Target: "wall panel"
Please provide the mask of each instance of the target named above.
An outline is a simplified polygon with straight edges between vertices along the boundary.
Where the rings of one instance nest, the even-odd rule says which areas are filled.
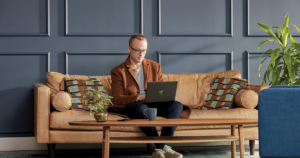
[[[49,71],[50,53],[0,53],[0,73],[2,77],[0,79],[1,86],[0,87],[0,98],[1,102],[0,107],[3,110],[0,110],[0,128],[0,137],[5,136],[14,136],[19,135],[24,136],[33,136],[33,116],[33,98],[34,96],[33,83],[45,83],[46,79],[44,74]]]
[[[233,59],[233,54],[232,52],[224,53],[215,52],[205,53],[190,53],[170,52],[158,52],[158,62],[161,64],[162,68],[162,73],[174,74],[183,73],[201,73],[212,72],[221,71],[232,70],[233,66],[232,57]],[[209,63],[211,64],[203,64],[207,62],[205,61],[213,61]]]
[[[88,75],[90,76],[109,75],[110,75],[112,69],[116,66],[115,63],[119,63],[120,64],[125,61],[129,53],[123,52],[125,53],[107,52],[67,52],[65,53],[66,57],[66,74]]]
[[[0,36],[50,36],[50,5],[49,0],[25,0],[27,1],[21,0],[0,0]]]
[[[290,19],[290,32],[293,36],[295,36],[300,37],[299,33],[297,31],[294,26],[291,25],[292,24],[294,24],[300,28],[300,23],[299,19],[300,9],[299,11],[300,1],[298,0],[290,0],[286,1],[282,0],[247,0],[247,8],[248,16],[247,14],[248,29],[247,34],[248,36],[261,37],[267,37],[271,35],[269,35],[256,24],[260,22],[261,22],[268,25],[270,27],[278,26],[283,27],[284,21],[285,16],[288,11]],[[275,31],[277,30],[273,29],[275,33]]]
[[[258,75],[259,61],[259,57],[265,52],[247,52],[247,78],[249,83],[256,84],[260,84],[264,76],[264,74],[267,69],[270,62],[270,58],[266,59],[264,63],[261,68],[260,73],[260,78]],[[269,54],[264,54],[261,58],[260,62],[262,62],[265,58],[269,56]],[[270,75],[270,81],[272,77],[272,72]],[[270,82],[267,82],[267,86],[269,83]],[[265,82],[264,84],[266,84]]]
[[[130,36],[136,33],[143,33],[143,8],[143,0],[128,0],[124,1],[114,0],[84,0],[86,1],[78,0],[65,0],[65,26],[65,30],[66,36],[124,36]]]
[[[184,0],[186,1],[178,0],[158,0],[159,22],[159,35],[174,36],[232,36],[232,12],[232,0],[223,0],[225,1],[213,0],[208,1],[206,0]]]

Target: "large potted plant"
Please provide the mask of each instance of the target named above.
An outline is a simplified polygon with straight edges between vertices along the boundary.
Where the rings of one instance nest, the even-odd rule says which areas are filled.
[[[90,114],[92,114],[92,111],[95,111],[94,115],[95,121],[99,122],[103,122],[108,120],[108,113],[106,110],[106,106],[111,105],[109,104],[113,105],[113,104],[110,99],[114,97],[107,95],[109,94],[105,94],[106,90],[100,90],[102,89],[97,90],[93,89],[89,89],[89,91],[88,92],[84,94],[83,99],[84,97],[85,104],[89,104],[88,108],[90,109]]]
[[[262,45],[268,41],[275,41],[281,46],[278,48],[266,50],[260,57],[259,60],[259,64],[258,73],[260,78],[260,73],[261,67],[267,58],[271,58],[270,62],[262,80],[261,83],[262,84],[267,82],[267,80],[270,82],[269,85],[300,85],[300,79],[296,76],[300,76],[298,68],[300,64],[300,45],[292,36],[289,32],[289,17],[288,12],[285,17],[284,22],[283,29],[279,26],[272,27],[278,31],[274,33],[269,26],[263,23],[258,23],[258,26],[274,38],[272,39],[267,39],[261,42],[257,50],[258,51]],[[260,60],[264,54],[270,54],[266,57],[261,61]],[[296,29],[300,32],[297,26],[293,24]],[[272,72],[271,81],[269,76]],[[288,41],[289,38],[290,44]]]

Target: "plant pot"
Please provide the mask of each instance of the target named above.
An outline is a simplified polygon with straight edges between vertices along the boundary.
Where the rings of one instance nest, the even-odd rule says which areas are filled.
[[[95,112],[94,114],[94,118],[96,122],[104,122],[108,120],[108,112],[105,110],[104,109],[102,113],[101,111],[99,112]]]

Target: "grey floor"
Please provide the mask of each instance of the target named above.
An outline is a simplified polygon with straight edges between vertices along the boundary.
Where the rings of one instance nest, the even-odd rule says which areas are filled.
[[[184,158],[231,158],[230,146],[211,146],[205,147],[207,146],[196,147],[174,147],[173,149],[183,154]],[[147,149],[144,147],[140,148],[112,148],[110,151],[110,158],[151,158],[151,154],[147,153]],[[69,158],[73,157],[84,158],[88,158],[101,157],[101,149],[82,149],[78,150],[56,150],[56,158]],[[44,158],[49,157],[48,151],[2,151],[0,154],[0,158],[16,158],[14,157],[27,158],[33,157],[36,158]],[[245,158],[259,158],[259,154],[258,147],[256,147],[254,155],[250,155],[249,146],[245,145]],[[239,153],[239,148],[237,145],[237,152],[236,157],[239,158],[240,154]]]

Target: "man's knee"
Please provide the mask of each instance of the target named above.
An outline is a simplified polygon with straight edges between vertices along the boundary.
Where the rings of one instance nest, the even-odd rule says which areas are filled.
[[[136,106],[136,111],[139,112],[144,112],[146,108],[147,110],[148,108],[149,107],[145,104],[139,103],[141,104],[138,104],[137,108]]]
[[[130,108],[128,110],[132,111],[130,113],[132,114],[131,118],[142,119],[148,117],[144,115],[145,108],[146,109],[148,109],[148,106],[146,104],[140,103],[135,103],[130,105],[129,104]]]
[[[177,111],[182,111],[183,110],[183,106],[182,103],[181,103],[177,101],[173,101],[171,107],[173,109]]]

